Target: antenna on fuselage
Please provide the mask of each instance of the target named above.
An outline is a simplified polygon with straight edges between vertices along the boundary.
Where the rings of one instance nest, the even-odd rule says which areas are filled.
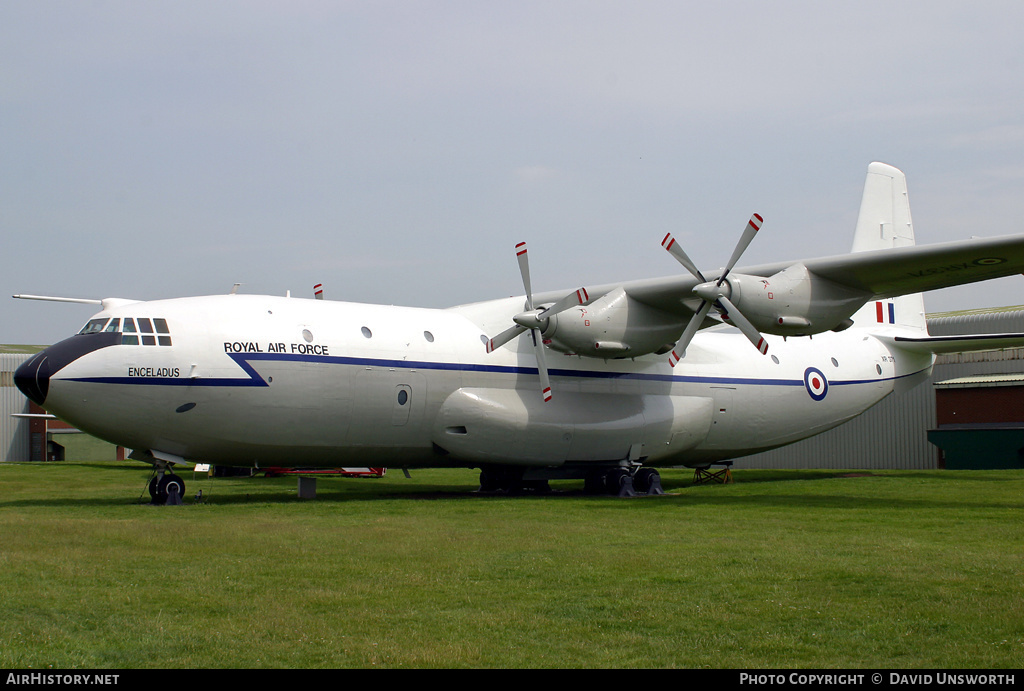
[[[231,290],[230,289],[230,294],[233,295],[237,294],[239,287],[243,284],[241,283],[234,283],[234,284]]]

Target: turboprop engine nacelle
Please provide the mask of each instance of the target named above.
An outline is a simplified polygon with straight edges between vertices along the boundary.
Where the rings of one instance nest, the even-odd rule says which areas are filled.
[[[542,335],[547,345],[557,351],[605,359],[642,356],[651,353],[667,353],[678,338],[684,325],[679,318],[643,304],[633,299],[620,287],[587,305],[570,309],[549,318]]]
[[[729,286],[727,294],[736,308],[761,332],[784,336],[816,334],[831,330],[842,330],[850,325],[850,317],[870,298],[869,294],[821,278],[808,271],[804,265],[798,263],[768,278],[731,273],[726,280]]]

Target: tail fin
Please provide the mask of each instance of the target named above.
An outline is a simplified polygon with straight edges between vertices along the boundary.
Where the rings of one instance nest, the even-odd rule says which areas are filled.
[[[869,165],[852,250],[857,252],[914,245],[915,241],[909,205],[905,175],[900,170],[885,164],[876,162]]]
[[[869,165],[851,252],[887,249],[915,245],[915,238],[911,216],[905,175],[898,169],[883,163],[875,162]],[[901,326],[926,332],[925,310],[922,294],[919,293],[868,303],[854,315],[853,320],[857,326],[876,328],[883,325]]]

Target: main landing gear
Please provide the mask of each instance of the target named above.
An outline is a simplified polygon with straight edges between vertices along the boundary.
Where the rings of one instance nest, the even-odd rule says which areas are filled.
[[[620,468],[609,469],[606,473],[598,472],[589,474],[585,480],[585,491],[589,494],[600,494],[605,493],[621,497],[633,497],[641,494],[652,495],[660,495],[664,494],[661,484],[660,474],[653,468],[640,468],[631,473],[625,468]]]
[[[643,494],[650,495],[659,495],[664,494],[661,484],[660,474],[653,468],[644,468],[606,467],[571,473],[558,474],[560,469],[554,469],[556,479],[584,478],[584,491],[588,494],[608,494],[621,497],[631,497]],[[479,492],[512,494],[527,493],[547,493],[551,491],[547,479],[530,478],[532,472],[519,467],[499,466],[481,468]]]
[[[482,493],[496,493],[515,494],[528,492],[533,493],[545,494],[550,492],[550,487],[547,479],[534,479],[528,480],[524,478],[525,470],[521,468],[507,467],[488,467],[480,470],[480,487],[478,491]]]

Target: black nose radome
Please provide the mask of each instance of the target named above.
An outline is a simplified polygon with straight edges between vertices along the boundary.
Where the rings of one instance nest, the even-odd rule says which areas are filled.
[[[121,334],[117,333],[78,334],[41,351],[18,367],[13,375],[15,384],[27,398],[42,406],[49,391],[50,377],[70,363],[87,354],[96,350],[119,343]]]
[[[18,389],[28,398],[39,405],[42,405],[48,392],[50,371],[47,358],[45,349],[19,366],[14,373],[14,382]]]

